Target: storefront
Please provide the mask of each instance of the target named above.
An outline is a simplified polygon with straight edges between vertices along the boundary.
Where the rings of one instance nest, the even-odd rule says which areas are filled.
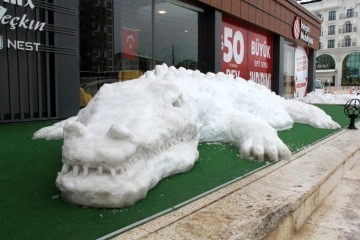
[[[225,4],[221,5],[222,10],[229,9],[231,14],[236,14],[239,18],[235,18],[229,15],[229,12],[223,12],[222,25],[222,64],[221,71],[255,81],[260,84],[264,85],[278,94],[287,98],[301,97],[313,89],[314,75],[314,52],[318,48],[319,42],[320,22],[313,16],[307,12],[298,4],[294,1],[229,1],[230,7]]]
[[[173,66],[199,70],[203,72],[216,72],[220,71],[254,81],[264,85],[278,94],[290,98],[302,96],[313,88],[314,74],[314,51],[319,48],[320,21],[295,1],[275,0],[271,1],[263,0],[252,1],[242,0],[213,1],[207,0],[191,1],[169,0],[90,0],[68,1],[2,0],[0,6],[0,122],[15,122],[48,119],[62,119],[76,114],[98,90],[103,84],[134,79],[158,64],[165,63]]]
[[[0,123],[65,118],[75,114],[79,108],[79,92],[78,31],[78,1],[66,1],[66,7],[62,1],[52,0],[33,1],[29,0],[2,0],[0,4]]]

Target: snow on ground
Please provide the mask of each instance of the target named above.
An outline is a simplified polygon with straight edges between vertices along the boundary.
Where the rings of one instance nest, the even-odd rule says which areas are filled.
[[[214,142],[227,142],[239,147],[239,151],[245,156],[261,160],[265,159],[277,160],[290,158],[290,151],[277,135],[277,131],[291,128],[295,121],[320,128],[340,128],[322,109],[296,100],[288,100],[276,95],[264,86],[239,78],[234,79],[231,75],[207,73],[162,65],[158,65],[153,71],[149,71],[139,78],[135,80],[104,85],[84,109],[79,111],[78,115],[48,127],[41,129],[34,134],[34,138],[58,139],[64,137],[62,152],[63,167],[56,180],[56,185],[61,191],[64,199],[81,205],[99,207],[122,207],[130,205],[146,196],[148,190],[155,186],[161,179],[174,174],[190,170],[198,158],[197,148],[199,141]]]
[[[309,92],[306,97],[296,99],[298,100],[306,103],[315,104],[336,104],[345,105],[345,103],[351,99],[356,98],[360,99],[360,95],[354,94],[339,94],[323,93]]]

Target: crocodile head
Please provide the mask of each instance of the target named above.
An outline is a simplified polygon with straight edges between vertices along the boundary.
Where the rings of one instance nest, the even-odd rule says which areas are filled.
[[[199,141],[199,136],[197,122],[192,109],[188,104],[185,96],[176,86],[147,77],[136,81],[111,84],[103,86],[88,106],[80,111],[76,121],[69,121],[64,127],[64,142],[62,152],[63,167],[56,180],[56,185],[60,190],[64,199],[74,203],[87,206],[112,208],[128,206],[140,199],[145,197],[149,189],[156,185],[158,181],[170,175],[190,170],[198,156],[197,146]]]

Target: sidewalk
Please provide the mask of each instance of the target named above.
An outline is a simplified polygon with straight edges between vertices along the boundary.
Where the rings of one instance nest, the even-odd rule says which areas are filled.
[[[294,155],[290,161],[281,161],[204,197],[181,208],[174,208],[174,211],[129,230],[116,232],[103,238],[107,239],[113,237],[117,240],[126,239],[208,239],[264,239],[271,240],[292,239],[303,226],[305,230],[310,227],[309,217],[329,200],[324,201],[337,185],[345,178],[347,188],[341,191],[349,192],[349,182],[357,182],[348,178],[348,172],[360,158],[360,131],[344,129],[338,133]],[[351,205],[359,206],[359,198],[352,192]],[[344,213],[349,217],[356,217],[353,211]],[[352,170],[357,176],[358,166]],[[357,236],[352,231],[352,237]],[[317,235],[315,239],[320,239]]]
[[[335,240],[339,239],[356,240],[360,240],[360,162],[358,159],[354,167],[349,171],[324,201],[319,209],[313,214],[302,228],[292,240]]]

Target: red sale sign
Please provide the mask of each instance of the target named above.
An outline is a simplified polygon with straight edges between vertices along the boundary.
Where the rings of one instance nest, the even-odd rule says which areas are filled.
[[[247,43],[247,31],[243,28],[223,21],[222,26],[223,31],[222,34],[222,65],[221,69],[224,73],[228,74],[232,74],[236,77],[241,77],[248,80],[247,63],[247,53],[246,49]]]
[[[251,31],[237,22],[235,23],[228,19],[223,19],[222,26],[223,31],[222,34],[222,62],[221,71],[227,74],[231,74],[237,77],[241,77],[247,80],[252,80],[267,87],[267,88],[271,89],[272,74],[272,57],[273,53],[272,50],[273,42],[271,34],[257,32]]]
[[[264,34],[257,33],[249,31],[248,34],[249,49],[248,60],[248,68],[250,79],[260,84],[264,85],[271,90],[272,70],[272,55],[273,57],[272,48],[273,44],[271,36]]]

